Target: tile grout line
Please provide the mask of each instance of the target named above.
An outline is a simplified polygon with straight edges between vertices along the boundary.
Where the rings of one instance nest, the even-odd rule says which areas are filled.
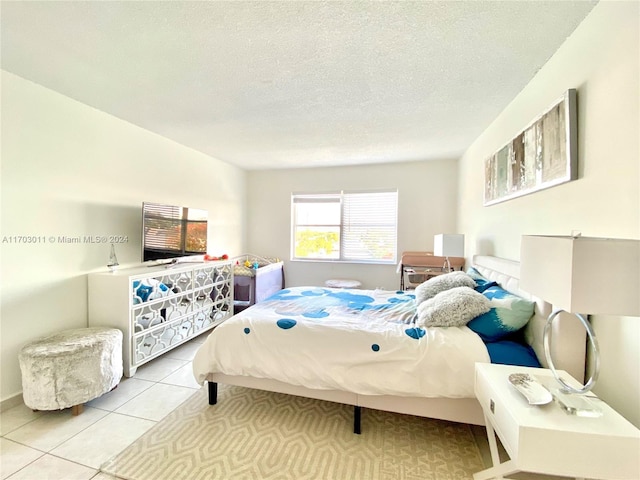
[[[136,394],[114,410],[109,410],[97,407],[89,407],[106,412],[106,415],[88,425],[51,449],[51,451],[80,434],[93,425],[110,414],[114,413],[132,418],[136,418],[152,422],[156,425],[159,421],[124,413],[117,413],[115,410],[125,405],[138,397],[147,390],[158,384],[167,385],[172,385],[184,388],[191,388],[195,393],[198,389],[162,382],[167,378],[181,368],[192,362],[182,359],[179,360],[185,363],[178,368],[163,376],[161,380],[152,380],[139,378],[137,379],[153,384],[144,390]],[[7,435],[51,413],[52,412],[43,412],[43,414],[24,423],[4,434],[0,437],[22,446],[41,453],[38,457],[20,468],[11,474],[6,480],[10,480],[14,475],[28,467],[43,457],[47,455],[91,469],[96,470],[96,474],[91,477],[91,480],[102,472],[99,468],[97,470],[93,467],[85,465],[69,459],[22,443],[5,437]],[[122,448],[127,449],[130,444]],[[171,360],[178,360],[174,358]]]

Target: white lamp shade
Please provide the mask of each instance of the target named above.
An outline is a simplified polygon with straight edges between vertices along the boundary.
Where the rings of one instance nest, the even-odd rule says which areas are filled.
[[[520,288],[552,304],[555,308],[575,313],[640,316],[640,240],[636,240],[559,236],[523,236],[521,246],[520,275]]]
[[[464,234],[439,234],[434,236],[434,255],[446,257],[464,257]]]

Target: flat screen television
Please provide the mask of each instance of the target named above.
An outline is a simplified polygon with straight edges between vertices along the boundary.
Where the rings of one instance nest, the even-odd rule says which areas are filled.
[[[144,202],[142,210],[142,258],[143,262],[154,260],[171,259],[193,255],[204,255],[207,251],[207,211],[198,209],[172,205]]]

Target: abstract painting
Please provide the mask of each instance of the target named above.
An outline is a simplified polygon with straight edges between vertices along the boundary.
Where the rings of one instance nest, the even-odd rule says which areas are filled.
[[[484,205],[488,206],[577,179],[577,136],[576,89],[570,89],[546,111],[532,122],[512,140],[485,160],[485,174]]]

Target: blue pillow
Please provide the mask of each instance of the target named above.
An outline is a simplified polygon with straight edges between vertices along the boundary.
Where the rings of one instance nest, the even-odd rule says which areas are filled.
[[[482,293],[490,287],[494,286],[498,286],[497,282],[489,280],[485,277],[473,267],[469,267],[466,273],[475,281],[476,285],[475,290]]]
[[[480,336],[484,342],[495,342],[524,327],[532,316],[534,312],[535,303],[513,294],[503,289],[502,287],[493,285],[487,288],[482,294],[486,296],[491,302],[491,310],[471,320],[467,325],[472,330]]]
[[[492,363],[499,364],[533,367],[541,368],[541,365],[534,351],[529,345],[525,345],[509,340],[502,340],[504,341],[485,343]]]

